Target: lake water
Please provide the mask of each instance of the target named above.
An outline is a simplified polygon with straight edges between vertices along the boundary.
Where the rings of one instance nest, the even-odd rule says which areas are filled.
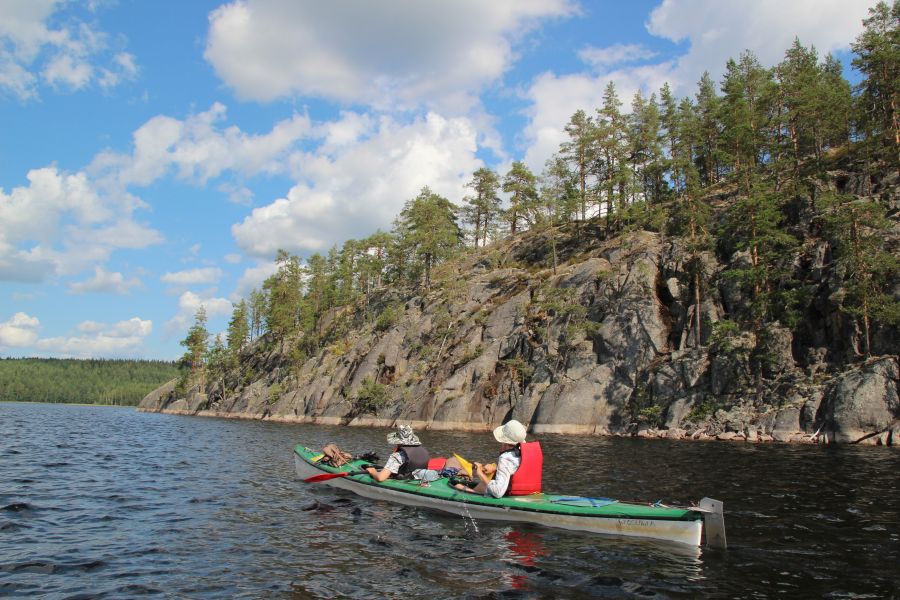
[[[673,544],[612,538],[517,524],[477,521],[365,499],[318,484],[304,484],[293,475],[292,448],[298,442],[314,448],[333,441],[353,453],[374,450],[387,457],[386,430],[297,425],[139,413],[125,408],[0,403],[0,597],[85,598],[89,597],[416,598],[900,598],[900,451],[882,448],[764,445],[539,436],[545,450],[545,489],[566,493],[684,504],[708,495],[724,501],[729,550],[694,549]],[[490,459],[497,449],[490,435],[425,432],[420,436],[435,454],[456,451],[471,459]]]

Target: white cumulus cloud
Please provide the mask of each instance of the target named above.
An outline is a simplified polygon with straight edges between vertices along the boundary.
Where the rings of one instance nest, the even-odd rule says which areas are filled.
[[[81,90],[96,81],[105,89],[136,76],[137,68],[134,56],[112,47],[109,36],[75,14],[84,7],[61,0],[4,0],[0,5],[0,77],[0,91],[24,100],[36,97],[42,81],[54,87],[69,90]]]
[[[724,72],[727,58],[736,58],[746,49],[753,51],[764,65],[772,65],[782,60],[785,52],[797,37],[806,46],[813,45],[822,53],[846,49],[862,30],[862,19],[867,17],[869,8],[875,3],[871,0],[847,0],[835,1],[809,0],[757,0],[753,2],[738,0],[664,0],[650,15],[647,25],[650,34],[677,42],[685,40],[689,43],[689,50],[679,58],[672,74],[673,84],[693,86],[706,69],[717,81]]]
[[[466,118],[448,119],[433,112],[406,125],[383,116],[356,144],[335,148],[333,153],[310,152],[293,156],[293,169],[300,182],[290,189],[286,196],[256,209],[240,223],[232,226],[232,234],[242,250],[249,255],[261,258],[272,258],[278,249],[305,254],[314,251],[322,251],[349,238],[369,235],[379,228],[388,230],[405,203],[415,197],[424,185],[456,202],[464,195],[465,184],[482,162],[475,156],[477,148],[475,126]]]
[[[128,294],[135,288],[141,287],[141,281],[137,278],[126,279],[122,273],[116,272],[109,272],[97,265],[94,270],[94,276],[86,281],[69,283],[68,287],[70,294],[103,293],[110,293],[123,295]]]
[[[109,68],[100,68],[98,82],[102,88],[107,89],[114,87],[123,81],[126,81],[135,79],[139,71],[134,55],[126,52],[121,52],[116,54],[113,61],[114,65]]]
[[[35,355],[44,356],[87,358],[92,357],[120,358],[139,355],[144,341],[152,332],[152,321],[136,317],[110,324],[91,321],[86,321],[79,324],[75,335],[44,338],[39,337],[40,322],[38,318],[29,316],[21,311],[5,322],[0,324],[0,347],[23,349]]]
[[[655,52],[639,44],[615,44],[615,45],[603,48],[589,46],[579,51],[579,57],[586,63],[598,68],[603,68],[622,63],[644,60],[657,56]]]
[[[461,0],[446,2],[439,0],[399,0],[391,2],[356,2],[351,0],[305,1],[238,0],[217,8],[210,15],[210,26],[205,56],[221,78],[243,98],[265,101],[292,95],[309,96],[380,106],[425,104],[452,107],[449,101],[466,106],[473,103],[472,94],[500,77],[514,58],[514,41],[545,20],[574,14],[578,8],[569,0]]]
[[[256,265],[247,268],[239,279],[234,292],[231,297],[233,302],[238,303],[242,299],[249,299],[251,292],[255,289],[260,289],[265,279],[277,272],[278,266],[274,261],[259,261]]]
[[[231,315],[233,308],[232,302],[227,299],[198,294],[187,290],[179,298],[179,308],[177,314],[166,323],[165,328],[166,332],[171,335],[177,332],[185,332],[193,324],[197,312],[202,305],[209,319],[218,316]]]
[[[134,204],[100,194],[91,180],[82,172],[72,174],[59,171],[55,166],[30,170],[27,175],[28,185],[13,188],[8,194],[0,187],[0,280],[27,281],[40,281],[51,275],[76,273],[92,263],[103,262],[115,248],[141,248],[160,242],[162,237],[159,232],[133,220]]]
[[[17,312],[8,320],[0,324],[0,347],[14,348],[31,346],[38,338],[38,332],[40,325],[39,319],[30,316],[23,312]]]
[[[229,170],[250,176],[262,173],[275,173],[281,170],[285,157],[295,143],[309,135],[311,126],[308,116],[298,114],[274,124],[269,132],[262,134],[245,133],[235,126],[224,126],[227,110],[222,103],[214,103],[207,111],[191,115],[183,120],[164,115],[154,116],[133,133],[133,149],[130,155],[106,150],[96,156],[87,171],[110,186],[124,188],[130,185],[146,186],[174,171],[180,179],[203,184]]]
[[[92,321],[86,321],[79,324],[78,329],[80,332],[91,335],[102,334],[108,337],[128,338],[135,337],[145,337],[152,332],[152,322],[148,320],[144,320],[137,317],[134,317],[128,320],[121,321],[111,325]]]
[[[42,353],[62,357],[89,358],[121,358],[139,355],[145,338],[152,333],[152,321],[134,317],[127,320],[110,324],[87,321],[80,323],[77,328],[79,335],[44,338],[39,339],[32,345]]]
[[[221,269],[212,267],[207,267],[181,271],[177,272],[167,272],[160,278],[163,282],[176,285],[211,284],[216,282],[221,278],[223,273]]]

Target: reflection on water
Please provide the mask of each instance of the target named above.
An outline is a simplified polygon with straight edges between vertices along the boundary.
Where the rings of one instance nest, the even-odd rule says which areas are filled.
[[[386,456],[385,430],[304,426],[145,414],[118,408],[0,404],[0,596],[184,597],[401,598],[637,598],[889,597],[898,593],[900,548],[900,452],[877,448],[791,447],[541,436],[545,451],[545,489],[573,494],[683,503],[708,495],[724,500],[730,549],[724,552],[646,541],[611,538],[521,524],[481,521],[364,499],[322,484],[302,484],[293,474],[291,449],[298,441],[315,448],[332,441],[355,453],[372,450]],[[497,449],[489,434],[419,432],[435,454],[465,450],[464,456],[478,461],[494,460]]]
[[[509,553],[509,563],[521,567],[524,572],[534,572],[538,570],[536,559],[545,555],[545,550],[539,535],[523,530],[511,529],[504,535]],[[508,579],[512,588],[518,590],[525,590],[529,589],[527,577],[525,574],[509,574]]]

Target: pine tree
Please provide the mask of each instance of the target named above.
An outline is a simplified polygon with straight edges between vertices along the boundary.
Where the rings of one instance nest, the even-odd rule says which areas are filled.
[[[391,243],[387,251],[386,278],[393,283],[409,282],[413,275],[411,271],[413,249],[412,244],[413,235],[409,224],[399,216],[393,222],[393,228],[391,234]]]
[[[872,142],[873,153],[877,156],[882,156],[900,170],[900,0],[895,0],[891,6],[882,1],[869,10],[869,17],[863,21],[866,29],[851,46],[856,56],[851,63],[865,76],[859,86],[861,119],[868,140]]]
[[[660,121],[662,128],[661,137],[664,147],[663,153],[665,157],[662,163],[663,169],[670,172],[670,178],[676,181],[679,177],[678,169],[672,164],[672,158],[676,152],[676,148],[679,125],[678,120],[678,104],[674,96],[668,83],[665,83],[660,91]]]
[[[705,270],[704,253],[711,249],[711,239],[708,229],[710,208],[701,198],[701,169],[710,167],[703,152],[708,148],[702,124],[702,111],[697,111],[690,99],[686,98],[679,103],[677,116],[673,123],[676,129],[674,152],[672,159],[673,169],[680,177],[674,181],[677,198],[674,226],[675,232],[682,240],[688,254],[684,267],[690,278],[694,305],[691,326],[695,347],[699,347],[703,340],[702,319],[702,305],[705,283],[708,276]]]
[[[511,235],[515,235],[520,221],[531,226],[534,222],[534,214],[537,208],[537,200],[536,177],[522,161],[515,161],[504,178],[502,190],[510,195],[509,200],[510,205],[506,212],[508,223],[509,221]]]
[[[265,316],[267,301],[266,295],[264,291],[254,288],[251,292],[248,306],[249,312],[250,336],[251,341],[259,337],[262,332],[265,320]]]
[[[756,176],[749,186],[751,193],[741,196],[729,209],[720,239],[733,244],[735,249],[746,252],[749,264],[732,269],[725,273],[726,277],[736,280],[748,297],[748,313],[742,316],[750,323],[754,331],[759,332],[767,322],[778,319],[791,321],[796,300],[790,275],[795,252],[799,242],[784,226],[784,193],[775,190],[773,182]]]
[[[795,172],[798,172],[801,161],[810,153],[815,153],[818,160],[820,156],[820,148],[817,142],[817,129],[819,93],[819,75],[818,58],[814,48],[804,48],[796,37],[792,46],[787,50],[784,60],[774,69],[780,86],[780,98],[783,103],[783,116],[792,152]]]
[[[545,166],[540,179],[540,195],[542,210],[552,224],[567,222],[578,218],[580,207],[580,193],[577,174],[569,169],[567,161],[560,154],[556,154],[545,162]]]
[[[340,282],[340,257],[338,249],[334,244],[329,250],[325,258],[325,265],[327,296],[329,299],[329,307],[333,307],[341,305],[341,301],[339,292]]]
[[[627,123],[620,111],[622,103],[618,96],[614,82],[610,81],[605,88],[602,107],[598,109],[598,120],[597,131],[599,162],[606,200],[606,227],[609,231],[611,216],[620,202],[624,205],[627,200],[627,185],[631,178],[630,171],[626,163],[628,149],[626,139]]]
[[[376,233],[360,241],[359,246],[361,252],[358,259],[359,277],[359,284],[364,296],[366,310],[368,310],[371,295],[374,290],[380,288],[382,284],[382,277],[385,270],[387,259],[387,249],[391,242],[390,234],[378,230]]]
[[[633,96],[631,117],[626,121],[628,125],[626,140],[631,169],[634,178],[631,193],[632,201],[642,200],[659,201],[659,190],[661,186],[662,170],[658,167],[662,157],[662,149],[660,145],[659,113],[654,94],[648,101],[644,99],[640,91]]]
[[[392,237],[390,233],[379,230],[375,233],[367,238],[368,247],[371,258],[371,265],[370,270],[374,284],[374,287],[379,288],[383,286],[383,277],[386,266],[388,249],[392,242]]]
[[[538,195],[539,217],[537,222],[539,226],[546,226],[549,230],[552,258],[552,267],[555,275],[558,266],[556,226],[578,215],[580,200],[576,176],[570,171],[564,158],[557,154],[546,161],[544,170],[540,179],[540,190]]]
[[[644,153],[643,160],[643,187],[646,198],[652,203],[657,204],[663,201],[665,190],[665,178],[666,164],[664,150],[662,144],[663,138],[661,118],[659,107],[655,93],[650,96],[645,107],[642,120],[641,137],[641,148]]]
[[[431,284],[431,274],[433,266],[450,255],[462,242],[462,233],[456,221],[454,205],[447,199],[432,192],[429,188],[425,187],[415,199],[407,202],[400,216],[400,221],[405,244],[419,260],[423,277],[424,288],[429,289]]]
[[[817,103],[815,111],[819,118],[819,126],[817,144],[824,149],[835,148],[845,144],[849,141],[853,101],[850,85],[843,76],[843,68],[840,62],[833,55],[828,54],[821,68],[818,86]]]
[[[586,209],[588,202],[588,179],[590,166],[595,158],[595,143],[597,133],[592,119],[582,110],[578,110],[573,114],[565,128],[569,140],[561,145],[559,154],[570,164],[577,177],[579,193],[581,218],[583,222],[586,218]]]
[[[719,176],[720,133],[721,127],[719,121],[721,100],[716,93],[715,85],[706,70],[698,83],[698,91],[696,95],[695,114],[699,143],[697,147],[697,161],[696,165],[702,185],[707,186],[717,183]]]
[[[205,358],[209,375],[211,380],[222,380],[231,365],[233,361],[233,357],[226,347],[221,334],[215,336],[212,344],[207,351]]]
[[[465,221],[474,224],[474,246],[478,247],[479,239],[482,238],[482,245],[486,245],[489,230],[493,221],[500,212],[500,200],[498,193],[500,186],[499,176],[491,169],[483,167],[475,171],[471,181],[466,185],[474,191],[474,196],[465,198],[467,205],[464,210]]]
[[[358,262],[360,255],[359,242],[353,239],[345,241],[337,255],[336,269],[334,273],[334,281],[336,297],[336,305],[341,306],[352,304],[356,301],[359,295],[359,290],[356,279],[358,274]]]
[[[278,271],[264,281],[263,286],[267,293],[267,304],[265,318],[267,329],[277,340],[282,340],[295,331],[298,323],[301,302],[303,271],[299,258],[279,248],[276,259]]]
[[[764,153],[766,139],[765,132],[769,124],[769,105],[765,98],[774,96],[772,89],[773,83],[770,72],[762,67],[754,54],[748,51],[743,53],[737,63],[732,58],[728,61],[722,87],[724,94],[722,99],[723,141],[723,154],[731,163],[731,171],[737,178],[743,194],[748,195],[751,191],[754,173]]]
[[[900,272],[900,258],[884,248],[883,241],[893,224],[885,215],[885,209],[878,202],[846,196],[827,196],[820,199],[826,226],[834,241],[836,262],[842,277],[846,293],[841,304],[841,310],[859,320],[862,328],[862,355],[869,356],[872,351],[871,334],[873,321],[892,326],[900,325],[900,302],[892,293]]]
[[[205,307],[202,304],[197,310],[195,314],[195,321],[193,325],[189,330],[185,339],[179,343],[187,349],[181,360],[188,367],[192,376],[200,375],[202,380],[202,371],[205,365],[205,358],[207,354],[208,346],[209,333],[206,328],[207,320],[207,315]]]
[[[310,306],[310,310],[316,320],[320,316],[327,310],[333,307],[332,297],[330,293],[330,285],[329,276],[326,259],[319,253],[314,253],[307,259],[306,270],[307,274],[306,287],[306,297]]]
[[[238,304],[234,306],[232,316],[228,326],[227,337],[227,347],[230,354],[233,358],[237,358],[249,339],[250,333],[249,311],[247,302],[242,299]]]

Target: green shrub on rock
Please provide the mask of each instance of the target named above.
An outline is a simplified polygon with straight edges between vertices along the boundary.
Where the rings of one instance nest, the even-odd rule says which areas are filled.
[[[357,392],[354,406],[358,414],[370,413],[377,414],[378,410],[388,404],[389,400],[389,395],[387,387],[369,377],[365,377]]]

